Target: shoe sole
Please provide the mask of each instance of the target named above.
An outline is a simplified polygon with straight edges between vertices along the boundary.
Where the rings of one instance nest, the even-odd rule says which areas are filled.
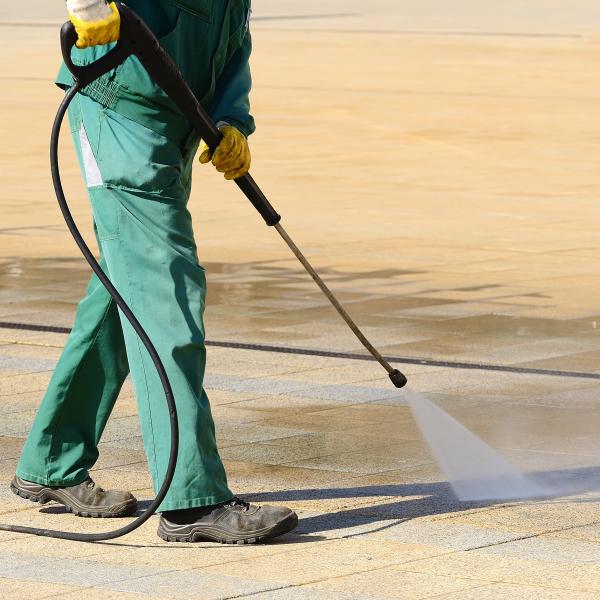
[[[117,506],[112,512],[104,511],[90,511],[81,506],[77,506],[70,504],[61,496],[46,487],[37,492],[29,491],[17,487],[11,482],[10,487],[12,492],[18,496],[24,499],[41,504],[45,504],[51,501],[55,501],[64,506],[65,510],[79,517],[100,518],[114,518],[130,516],[137,511],[137,501],[133,502],[127,502]]]
[[[216,542],[224,544],[256,544],[268,539],[271,539],[292,531],[298,524],[298,517],[294,512],[287,517],[275,525],[265,529],[256,531],[251,534],[241,535],[233,535],[229,532],[215,527],[199,526],[190,528],[180,533],[166,532],[160,523],[157,533],[160,538],[168,542],[196,542],[207,541]]]

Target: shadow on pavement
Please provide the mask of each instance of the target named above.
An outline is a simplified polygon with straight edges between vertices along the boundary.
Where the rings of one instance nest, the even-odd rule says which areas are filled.
[[[313,488],[244,494],[245,500],[257,503],[280,502],[292,502],[306,500],[318,501],[349,498],[389,498],[395,496],[402,499],[384,503],[369,504],[301,518],[298,528],[292,535],[270,542],[280,544],[315,542],[326,538],[313,534],[334,530],[359,528],[358,532],[350,532],[342,537],[358,536],[387,529],[414,518],[461,512],[504,504],[512,504],[520,501],[476,501],[465,502],[458,500],[447,482],[389,484],[357,487]],[[600,466],[583,468],[532,472],[527,475],[555,493],[544,498],[523,500],[529,503],[553,503],[562,502],[564,497],[595,492],[600,492]],[[39,511],[48,514],[61,514],[66,512],[63,506],[53,505]],[[595,502],[600,500],[597,495],[591,497],[569,498],[567,502]],[[138,515],[149,506],[150,500],[141,500],[139,506]],[[107,542],[111,544],[140,547],[146,545]],[[172,544],[161,545],[155,547],[180,547]],[[206,547],[215,547],[214,543],[208,543]]]
[[[406,499],[379,504],[368,504],[343,510],[301,518],[297,533],[312,533],[374,525],[380,522],[386,522],[380,527],[369,529],[369,533],[391,527],[414,518],[460,512],[503,504],[520,502],[518,498],[513,501],[496,501],[492,500],[463,502],[456,498],[449,483],[445,482],[392,484],[357,487],[288,490],[279,492],[269,492],[243,495],[246,500],[259,503],[352,498],[369,498],[398,496]],[[585,468],[569,469],[528,473],[531,478],[551,492],[543,498],[522,500],[531,503],[561,502],[565,496],[595,492],[600,492],[600,467],[587,467]],[[600,500],[598,496],[583,498],[570,498],[568,502],[595,502]],[[363,535],[366,531],[361,531],[358,535]]]

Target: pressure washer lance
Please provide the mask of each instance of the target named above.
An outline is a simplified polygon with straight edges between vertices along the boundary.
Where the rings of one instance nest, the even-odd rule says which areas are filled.
[[[110,532],[85,534],[14,525],[0,524],[0,530],[85,542],[98,542],[123,536],[138,528],[154,514],[168,492],[176,468],[179,440],[177,413],[172,391],[166,371],[152,342],[131,310],[100,266],[78,230],[67,203],[61,182],[58,159],[58,147],[60,128],[70,102],[79,91],[102,75],[115,68],[131,55],[136,56],[154,80],[174,102],[212,150],[217,148],[223,136],[197,100],[169,55],[162,49],[154,35],[137,15],[124,4],[120,4],[121,28],[120,39],[109,52],[93,63],[83,66],[74,64],[70,53],[78,37],[71,22],[64,23],[60,33],[62,54],[65,63],[73,75],[75,83],[67,92],[57,111],[51,134],[50,157],[53,183],[59,205],[71,234],[92,269],[130,323],[148,351],[160,378],[164,391],[170,418],[171,446],[168,464],[162,485],[149,507],[126,526]],[[383,367],[396,387],[401,388],[407,383],[406,377],[398,370],[393,368],[365,336],[280,224],[281,218],[264,195],[249,173],[235,181],[269,226],[273,226],[363,345]]]

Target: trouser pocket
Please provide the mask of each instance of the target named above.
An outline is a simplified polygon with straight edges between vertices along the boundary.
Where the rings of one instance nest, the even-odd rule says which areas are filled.
[[[137,122],[109,109],[102,109],[99,116],[100,124],[96,157],[102,179],[102,185],[129,190],[140,191],[166,197],[181,198],[188,183],[189,176],[184,170],[182,150],[177,143]]]
[[[119,238],[121,233],[122,208],[118,198],[111,190],[101,186],[89,188],[88,192],[92,206],[94,218],[94,222],[97,236],[100,241],[105,241]]]

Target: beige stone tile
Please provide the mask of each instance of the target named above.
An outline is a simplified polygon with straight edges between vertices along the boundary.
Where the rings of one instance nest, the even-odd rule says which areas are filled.
[[[452,597],[464,590],[476,592],[487,582],[465,579],[454,576],[441,576],[429,574],[401,571],[394,567],[389,567],[341,577],[337,576],[311,585],[312,588],[325,591],[338,591],[351,590],[355,593],[362,594],[366,597],[392,598],[413,600],[444,596]]]
[[[533,598],[542,598],[545,600],[595,600],[596,594],[592,592],[585,592],[572,590],[554,589],[542,586],[536,586],[505,584],[492,584],[472,588],[462,591],[457,591],[439,597],[443,599],[462,600],[529,600]]]
[[[149,568],[158,571],[172,570],[177,571],[187,571],[206,568],[212,572],[218,572],[225,576],[226,565],[246,564],[255,560],[269,561],[272,556],[275,561],[283,560],[285,555],[302,547],[318,543],[318,538],[289,534],[273,543],[237,546],[210,542],[184,543],[166,543],[155,535],[156,519],[151,519],[151,527],[146,527],[144,531],[137,532],[131,537],[118,542],[95,547],[96,552],[86,557],[90,560],[98,561],[105,568],[110,569],[110,565],[126,565],[136,568]],[[244,578],[253,579],[246,574]]]
[[[10,395],[16,393],[40,391],[44,390],[47,386],[50,379],[51,373],[28,373],[24,374],[17,374],[3,378],[0,382],[0,396]]]
[[[395,443],[382,444],[377,448],[320,456],[286,463],[287,465],[303,468],[324,469],[332,471],[348,471],[359,474],[370,474],[400,469],[400,468],[428,464],[431,460],[422,442],[397,442]]]
[[[305,544],[302,548],[275,555],[246,559],[218,566],[205,568],[210,572],[218,572],[230,576],[247,576],[251,571],[254,579],[292,584],[300,584],[347,575],[364,570],[370,570],[398,564],[434,554],[435,549],[420,545],[398,544],[392,542],[370,541],[349,539]]]
[[[564,562],[537,560],[533,557],[527,559],[521,557],[489,555],[479,551],[453,553],[434,558],[422,560],[398,566],[400,570],[452,577],[459,573],[464,577],[470,577],[474,580],[480,580],[556,589],[598,593],[600,589],[599,567],[594,564],[573,564]]]
[[[235,493],[243,494],[250,493],[259,493],[267,490],[294,489],[298,488],[317,487],[327,485],[331,482],[346,479],[350,479],[356,475],[350,472],[339,472],[322,469],[301,468],[284,465],[266,465],[255,463],[239,461],[224,460],[228,476],[230,487]]]
[[[4,600],[22,600],[26,598],[31,600],[52,597],[62,597],[66,594],[77,591],[76,586],[65,585],[43,582],[27,581],[16,578],[13,579],[1,577],[0,580],[0,594]],[[81,593],[81,587],[78,592]]]
[[[524,534],[537,534],[593,524],[599,520],[600,507],[594,502],[582,502],[562,500],[542,502],[526,502],[519,504],[499,506],[491,510],[477,512],[473,514],[452,516],[452,522],[457,523],[464,522],[474,526],[493,528],[499,527],[506,530]]]
[[[112,590],[102,587],[86,587],[81,589],[68,592],[59,598],[70,599],[80,598],[83,593],[86,599],[95,600],[142,600],[149,597],[158,599],[159,600],[166,600],[167,596],[153,595],[149,596],[147,592],[137,593]]]

